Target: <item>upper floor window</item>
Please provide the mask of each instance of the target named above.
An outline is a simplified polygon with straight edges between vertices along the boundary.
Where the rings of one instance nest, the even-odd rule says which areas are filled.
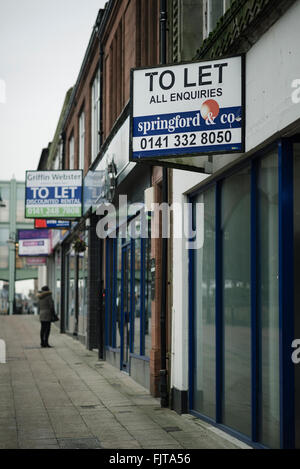
[[[219,20],[224,14],[229,7],[231,6],[232,0],[204,0],[204,29],[203,27],[204,34],[204,39],[214,30]]]
[[[57,170],[61,169],[61,148],[60,144],[57,149],[53,163],[53,170]]]
[[[91,93],[91,152],[91,163],[95,160],[99,152],[100,148],[100,71],[99,69],[92,84]]]
[[[79,117],[79,169],[84,169],[85,149],[85,115],[84,111],[82,111]]]
[[[75,169],[74,144],[74,137],[73,134],[69,141],[69,168],[70,170]]]

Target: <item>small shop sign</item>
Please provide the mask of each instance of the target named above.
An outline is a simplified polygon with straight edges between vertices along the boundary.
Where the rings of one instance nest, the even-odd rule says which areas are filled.
[[[50,230],[37,230],[33,229],[31,230],[18,230],[18,253],[19,257],[23,257],[48,256],[50,253]]]

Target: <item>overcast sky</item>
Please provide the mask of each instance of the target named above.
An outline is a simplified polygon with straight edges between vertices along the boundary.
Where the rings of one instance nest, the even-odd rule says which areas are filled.
[[[0,170],[0,180],[6,180],[14,176],[21,181],[25,179],[25,170],[36,170],[42,150],[53,138],[66,92],[69,88],[75,84],[99,9],[105,7],[105,0],[0,0]]]

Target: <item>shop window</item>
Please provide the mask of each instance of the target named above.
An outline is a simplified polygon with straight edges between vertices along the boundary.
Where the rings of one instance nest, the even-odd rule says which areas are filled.
[[[195,198],[195,204],[204,204],[204,212],[195,213],[195,226],[201,228],[204,224],[204,241],[202,247],[195,251],[194,274],[194,309],[196,313],[194,316],[194,342],[195,346],[194,353],[194,384],[193,388],[194,406],[196,411],[215,419],[215,372],[216,368],[215,363],[216,359],[215,348],[215,190],[211,189],[200,195]]]
[[[100,70],[98,70],[92,84],[91,91],[91,157],[92,163],[96,158],[100,148]]]
[[[278,280],[279,276],[278,241],[278,158],[276,152],[258,162],[258,236],[259,244],[258,248],[259,258],[258,280],[257,284],[258,292],[258,307],[260,318],[260,349],[261,403],[261,442],[270,447],[276,448],[280,446],[280,432],[279,425],[280,421],[279,398],[279,301]]]
[[[82,111],[79,117],[79,169],[84,169],[85,151],[85,115],[84,111]]]
[[[191,333],[193,337],[192,358],[192,382],[191,397],[193,410],[229,427],[250,438],[255,434],[255,441],[272,448],[280,448],[280,378],[280,304],[279,284],[280,274],[279,251],[279,157],[277,150],[254,160],[252,164],[218,182],[214,187],[194,197],[192,203],[204,203],[204,217],[199,221],[195,208],[193,217],[194,227],[204,226],[204,242],[201,248],[192,252],[193,292],[193,314],[191,318]],[[297,207],[294,211],[294,235],[297,239]],[[294,173],[297,174],[299,154],[294,152]],[[295,200],[298,200],[297,175],[295,179]],[[296,276],[298,262],[294,260]],[[218,382],[214,382],[214,376],[218,377]],[[210,320],[213,326],[209,332]],[[297,306],[297,291],[295,297]]]
[[[250,279],[251,274],[250,265],[250,169],[245,170],[226,179],[222,184],[221,207],[222,253],[223,295],[224,347],[224,400],[223,415],[224,423],[246,435],[251,436],[251,302]]]
[[[106,297],[105,295],[106,301],[106,344],[109,346],[114,347],[113,328],[113,275],[114,267],[113,263],[114,257],[114,244],[113,240],[107,240],[106,245]]]
[[[151,280],[150,261],[151,239],[144,239],[118,238],[114,239],[107,239],[106,248],[106,345],[116,349],[122,346],[123,360],[127,364],[130,351],[136,355],[149,357],[151,346]]]
[[[67,254],[67,281],[66,286],[67,290],[67,294],[65,298],[66,300],[66,327],[68,331],[74,332],[75,322],[75,286],[76,288],[75,281],[75,252],[71,249]]]
[[[135,274],[134,296],[135,294],[134,303],[134,344],[133,349],[134,353],[141,355],[141,312],[142,314],[141,308],[143,307],[141,303],[142,298],[141,295],[142,292],[141,283],[142,278],[141,277],[142,272],[141,271],[141,267],[142,254],[141,250],[142,246],[141,239],[137,239],[135,242]]]
[[[208,37],[210,33],[214,30],[217,24],[220,19],[231,5],[234,0],[204,0],[204,39]]]
[[[55,251],[55,298],[56,312],[60,317],[61,287],[61,252],[59,249]]]
[[[151,238],[144,239],[145,245],[145,270],[144,268],[145,276],[145,283],[144,316],[143,343],[143,347],[142,354],[147,357],[150,357],[151,345],[151,307],[152,297],[151,274]],[[150,230],[150,222],[149,224],[149,232]]]
[[[117,265],[116,274],[116,289],[115,308],[116,314],[115,312],[116,328],[116,348],[120,348],[121,344],[121,338],[120,340],[121,335],[120,330],[121,332],[121,287],[122,265],[122,241],[119,237],[117,240],[117,256],[116,261]]]

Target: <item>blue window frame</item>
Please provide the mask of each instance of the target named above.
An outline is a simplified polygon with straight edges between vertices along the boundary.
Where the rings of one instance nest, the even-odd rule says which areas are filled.
[[[112,348],[120,351],[120,368],[129,371],[129,356],[134,355],[149,360],[151,341],[151,288],[150,257],[151,239],[140,239],[106,238],[106,286],[105,309],[105,343],[107,348]]]
[[[249,160],[241,163],[207,184],[197,193],[191,194],[190,201],[195,204],[200,193],[204,194],[207,190],[214,191],[215,197],[215,373],[215,412],[213,416],[199,410],[195,395],[195,367],[196,339],[193,331],[195,318],[199,313],[195,307],[195,298],[199,285],[195,287],[196,252],[191,250],[189,254],[189,279],[190,297],[189,305],[190,323],[189,338],[190,342],[189,355],[189,400],[190,412],[220,427],[254,445],[272,447],[293,448],[295,443],[294,427],[295,423],[294,408],[294,370],[291,358],[291,345],[294,333],[293,244],[293,140],[284,139]],[[251,408],[249,414],[251,430],[246,436],[231,421],[227,427],[224,421],[224,396],[226,384],[225,365],[226,353],[224,286],[224,250],[228,249],[224,240],[230,235],[222,226],[223,199],[224,195],[223,188],[231,176],[248,167],[250,171],[250,208],[249,212],[250,236],[250,273],[249,280],[250,296],[246,302],[249,306],[250,347],[249,354],[250,397],[249,404]],[[240,324],[230,323],[231,334],[239,334]],[[246,287],[239,280],[235,286]],[[193,226],[197,223],[194,217]],[[241,225],[241,231],[246,227]],[[230,282],[227,278],[228,287]]]

